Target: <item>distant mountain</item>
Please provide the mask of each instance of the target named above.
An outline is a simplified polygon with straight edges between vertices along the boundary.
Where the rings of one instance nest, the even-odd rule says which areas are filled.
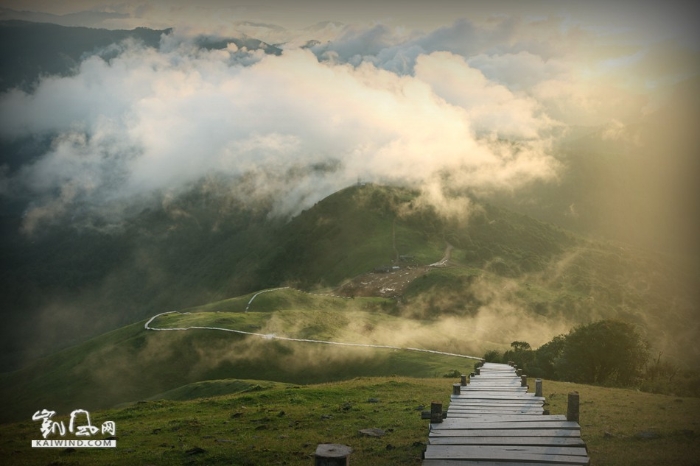
[[[0,85],[0,92],[13,87],[19,87],[26,90],[33,88],[40,76],[51,75],[67,76],[77,70],[78,64],[88,56],[98,53],[107,46],[120,42],[128,38],[139,40],[149,47],[157,47],[162,34],[168,34],[172,29],[156,30],[141,28],[130,30],[118,30],[96,29],[84,27],[69,27],[46,23],[38,23],[16,20],[0,21]]]
[[[236,199],[212,190],[210,184],[194,186],[188,193],[136,213],[117,228],[92,222],[77,218],[72,225],[56,226],[35,237],[26,237],[6,230],[2,246],[1,287],[5,368],[16,367],[22,359],[162,312],[203,304],[272,287],[291,286],[305,290],[337,287],[355,277],[389,265],[408,266],[395,260],[400,256],[410,257],[410,265],[424,267],[443,258],[447,242],[454,247],[448,268],[420,274],[397,297],[400,313],[433,320],[443,315],[470,317],[505,306],[526,318],[542,319],[542,325],[586,323],[599,318],[619,318],[642,325],[659,349],[690,364],[700,359],[697,303],[693,300],[697,282],[663,257],[625,247],[589,241],[537,220],[476,200],[467,224],[443,219],[432,209],[416,202],[419,193],[405,188],[371,185],[353,186],[332,195],[290,220],[268,216],[272,208],[261,205],[252,210]]]
[[[245,48],[248,50],[262,50],[267,54],[280,56],[282,52],[282,49],[259,40],[244,35],[241,37],[221,38],[217,37],[201,36],[197,38],[196,42],[200,47],[208,49],[225,49],[230,44],[235,44],[240,49]]]
[[[0,8],[0,21],[15,20],[27,21],[41,23],[48,23],[71,27],[71,26],[100,27],[106,21],[117,19],[129,18],[129,15],[125,13],[93,11],[84,11],[62,15],[58,15],[47,13],[22,10],[15,10],[7,8]]]

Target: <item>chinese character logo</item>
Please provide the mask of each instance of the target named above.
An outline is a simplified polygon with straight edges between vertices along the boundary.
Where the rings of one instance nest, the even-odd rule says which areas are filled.
[[[91,424],[90,416],[88,411],[81,409],[77,409],[71,412],[68,430],[68,432],[73,433],[77,436],[90,436],[100,432],[99,428]],[[52,421],[53,417],[57,412],[44,409],[34,413],[32,420],[42,422],[40,430],[45,440],[49,435],[58,433],[61,436],[65,436],[66,431],[64,422]],[[101,426],[101,431],[103,434],[108,433],[115,436],[116,430],[116,424],[112,421],[106,421]]]
[[[50,420],[56,413],[53,411],[49,411],[45,409],[36,412],[31,419],[35,421],[42,420],[41,432],[45,440],[52,432],[53,434],[57,429],[62,437],[65,435],[65,426],[63,422],[55,422]]]

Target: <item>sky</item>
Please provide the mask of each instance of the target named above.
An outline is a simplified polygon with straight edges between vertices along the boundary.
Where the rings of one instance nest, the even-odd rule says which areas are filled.
[[[72,77],[43,77],[33,91],[12,90],[0,95],[0,138],[9,142],[34,137],[51,137],[51,149],[16,173],[0,172],[0,194],[29,193],[33,200],[23,216],[26,232],[86,210],[119,219],[121,207],[148,198],[152,192],[176,192],[215,174],[254,179],[255,190],[237,195],[275,200],[275,213],[291,215],[356,180],[401,183],[419,187],[436,206],[446,206],[445,193],[463,190],[484,194],[497,191],[516,192],[535,183],[557,183],[567,162],[555,153],[558,142],[584,127],[600,127],[604,139],[635,139],[629,129],[670,102],[678,84],[697,77],[700,70],[697,15],[687,2],[648,2],[500,1],[363,2],[303,1],[178,1],[158,2],[2,0],[0,18],[21,18],[106,28],[175,28],[155,50],[132,42],[120,44],[111,59],[94,56],[83,61]],[[223,50],[203,50],[194,39],[203,35],[217,38],[249,36],[282,48],[280,56],[230,46]]]

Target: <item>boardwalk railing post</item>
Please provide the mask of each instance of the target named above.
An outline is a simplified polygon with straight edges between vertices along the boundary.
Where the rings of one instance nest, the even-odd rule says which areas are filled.
[[[579,392],[571,392],[568,394],[567,407],[567,421],[579,422]]]
[[[442,403],[438,402],[432,402],[431,405],[431,423],[442,423],[443,419],[442,410]]]
[[[338,444],[319,444],[314,455],[315,460],[314,465],[317,466],[349,466],[349,456],[353,451],[351,447]]]
[[[453,395],[460,395],[461,391],[461,384],[456,383],[454,384],[453,385]]]
[[[521,375],[521,387],[527,387],[527,375]]]
[[[461,377],[461,381],[460,379],[461,386],[466,386],[467,384],[467,375],[462,374]]]
[[[537,397],[541,397],[543,396],[542,379],[538,379],[540,378],[536,379],[535,390],[535,396]]]
[[[516,373],[517,375],[517,376],[521,377],[523,373],[523,370],[521,369],[517,369]]]
[[[474,370],[476,371],[476,375],[480,375],[481,369],[482,368],[478,367]]]

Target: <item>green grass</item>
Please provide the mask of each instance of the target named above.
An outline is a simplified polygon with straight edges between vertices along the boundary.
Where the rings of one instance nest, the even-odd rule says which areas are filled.
[[[156,465],[206,464],[247,465],[269,464],[310,465],[317,443],[340,443],[352,446],[351,465],[420,464],[422,451],[428,439],[428,421],[420,419],[420,410],[428,407],[431,401],[441,401],[446,407],[454,379],[389,377],[363,378],[317,385],[265,385],[248,392],[188,401],[159,400],[139,403],[124,408],[91,413],[94,426],[111,419],[117,425],[118,447],[114,450],[80,449],[73,451],[30,449],[30,440],[41,438],[37,423],[28,419],[19,423],[0,426],[0,454],[14,465],[78,464],[103,465],[151,464]],[[607,466],[638,465],[693,465],[700,456],[699,428],[700,399],[671,397],[626,390],[544,381],[544,391],[552,414],[566,414],[566,393],[575,390],[580,393],[582,436],[588,445],[592,464]],[[386,431],[382,438],[363,437],[358,430],[366,428],[378,428]],[[641,432],[653,432],[655,438],[645,439],[638,437]],[[205,451],[195,454],[187,452],[198,447]],[[59,411],[60,419],[66,420],[67,411]]]
[[[395,350],[334,346],[321,344],[278,341],[214,330],[196,330],[163,332],[145,331],[141,322],[115,331],[38,361],[22,370],[0,376],[0,396],[6,405],[1,412],[2,421],[24,419],[41,406],[51,406],[59,411],[81,403],[87,409],[106,408],[120,403],[148,398],[196,382],[229,378],[263,380],[292,383],[314,383],[345,380],[360,376],[381,376],[389,374],[418,377],[434,377],[469,363],[469,359]],[[171,315],[160,317],[153,325],[162,326],[160,320],[179,326],[190,324],[204,326],[244,326],[242,330],[270,332],[305,338],[312,337],[335,337],[339,341],[355,342],[361,338],[372,344],[372,338],[362,334],[377,325],[391,329],[402,323],[401,319],[385,314],[360,311],[283,310],[274,312],[224,313],[209,312]],[[378,300],[355,300],[346,300],[349,306],[361,306]]]
[[[288,384],[266,381],[226,379],[224,380],[210,380],[192,383],[149,397],[147,401],[162,400],[172,400],[181,401],[220,396],[253,391],[257,391],[280,387],[286,387]]]

